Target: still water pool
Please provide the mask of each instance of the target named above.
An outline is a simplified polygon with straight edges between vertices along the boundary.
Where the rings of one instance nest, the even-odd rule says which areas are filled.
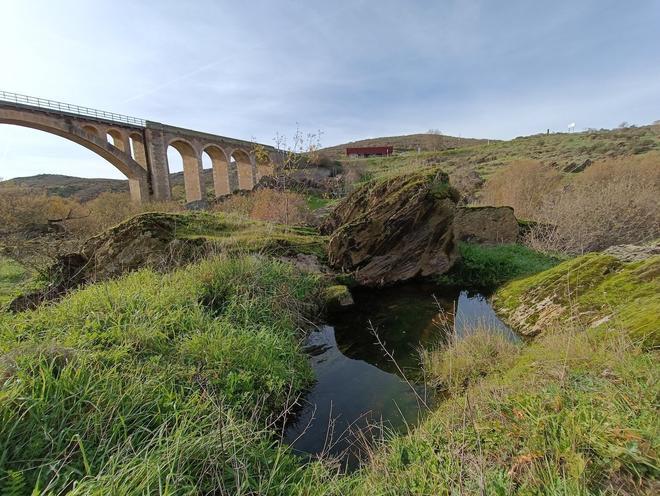
[[[365,447],[388,432],[399,433],[418,423],[435,400],[433,392],[422,386],[419,349],[442,346],[451,331],[460,339],[479,324],[514,341],[519,338],[497,317],[484,294],[462,291],[452,292],[434,285],[416,283],[378,290],[356,290],[353,294],[356,305],[329,315],[329,322],[309,334],[306,345],[317,381],[302,399],[301,408],[286,425],[284,439],[298,453],[311,456],[330,455],[339,458],[346,469],[351,470],[357,467],[365,452]],[[383,344],[378,344],[374,330]]]

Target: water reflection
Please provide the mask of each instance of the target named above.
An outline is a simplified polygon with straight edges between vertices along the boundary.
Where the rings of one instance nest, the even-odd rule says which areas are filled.
[[[314,352],[310,358],[317,381],[303,400],[302,408],[286,428],[284,441],[292,445],[296,451],[313,455],[324,453],[340,457],[345,467],[351,469],[357,466],[365,444],[381,434],[380,430],[367,427],[382,423],[388,429],[398,432],[418,422],[425,411],[421,402],[433,403],[433,397],[420,385],[411,386],[401,376],[400,367],[410,381],[420,376],[419,349],[442,345],[447,340],[448,332],[455,332],[460,339],[478,324],[513,339],[517,339],[514,333],[499,320],[484,295],[462,291],[449,292],[434,285],[417,283],[378,290],[354,290],[355,306],[328,316],[331,323],[310,334],[306,346]],[[386,348],[396,359],[398,367],[378,343],[370,328],[375,329]]]

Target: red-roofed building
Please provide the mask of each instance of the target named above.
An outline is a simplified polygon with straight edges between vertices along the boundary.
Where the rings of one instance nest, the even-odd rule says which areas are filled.
[[[393,153],[393,146],[388,145],[388,146],[355,147],[346,147],[346,156],[353,158],[360,158],[376,156],[391,156]]]

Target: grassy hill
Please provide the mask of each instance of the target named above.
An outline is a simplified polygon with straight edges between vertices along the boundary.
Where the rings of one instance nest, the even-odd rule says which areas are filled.
[[[1,182],[0,185],[9,186],[17,186],[26,187],[32,189],[45,190],[47,194],[74,198],[80,201],[88,201],[95,198],[104,192],[128,192],[128,181],[124,180],[101,178],[82,178],[63,175],[49,174],[42,174],[33,176],[15,178]]]
[[[17,186],[44,191],[48,194],[68,198],[73,198],[82,202],[93,200],[101,194],[106,192],[117,193],[129,193],[128,180],[101,178],[84,178],[53,174],[39,174],[39,175],[15,178],[0,182],[0,186]],[[184,186],[183,171],[171,174],[170,179],[172,187]],[[212,169],[204,169],[204,178],[208,189],[213,187]]]
[[[506,141],[494,141],[476,140],[471,145],[434,151],[410,152],[403,152],[391,157],[378,157],[345,161],[349,164],[366,168],[372,176],[387,175],[430,166],[439,166],[449,172],[462,167],[468,167],[475,170],[481,177],[486,178],[496,170],[509,164],[514,160],[527,159],[537,160],[562,170],[574,168],[587,162],[610,158],[618,158],[640,154],[655,150],[660,150],[660,125],[645,126],[611,130],[586,131],[579,133],[565,133],[541,134],[517,138]]]
[[[437,134],[424,133],[420,134],[372,138],[354,141],[329,147],[322,149],[322,152],[329,157],[335,159],[341,159],[346,158],[345,147],[380,146],[392,145],[396,153],[421,150],[419,151],[437,151],[477,145],[486,143],[490,140],[484,139],[462,138]]]

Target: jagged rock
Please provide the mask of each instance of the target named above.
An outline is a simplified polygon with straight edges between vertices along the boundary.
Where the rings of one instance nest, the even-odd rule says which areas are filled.
[[[449,184],[447,175],[442,172],[401,176],[382,182],[366,185],[354,192],[338,205],[322,226],[322,232],[331,234],[328,251],[329,262],[334,268],[355,273],[356,282],[368,286],[379,286],[411,279],[420,276],[438,275],[447,272],[458,258],[453,225],[458,194]]]
[[[192,259],[204,252],[205,244],[204,239],[182,239],[177,237],[177,216],[170,214],[148,213],[136,216],[88,240],[83,244],[80,253],[72,253],[58,257],[50,268],[48,276],[49,284],[45,288],[16,298],[9,305],[8,311],[17,312],[35,308],[44,302],[53,300],[62,296],[72,289],[86,283],[108,279],[144,267],[150,267],[158,269],[172,267]]]
[[[577,173],[582,172],[593,163],[590,159],[586,159],[580,164],[573,162],[570,163],[564,167],[563,172],[572,173]]]
[[[177,237],[177,228],[184,227],[177,224],[178,217],[170,214],[150,213],[136,216],[86,241],[81,250],[82,255],[89,261],[86,271],[89,280],[103,280],[144,267],[160,268],[178,265],[180,261],[190,260],[203,251],[205,241],[201,239],[181,239]]]
[[[643,260],[652,256],[660,255],[660,241],[656,241],[647,245],[620,245],[607,248],[604,252],[606,254],[611,255],[623,262],[631,262]]]
[[[511,207],[464,207],[457,209],[454,221],[454,234],[458,241],[490,245],[516,243],[519,235],[519,225]]]

